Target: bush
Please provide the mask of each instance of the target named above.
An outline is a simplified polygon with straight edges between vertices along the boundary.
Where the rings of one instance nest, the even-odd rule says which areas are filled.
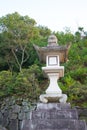
[[[13,93],[13,85],[14,77],[10,71],[1,71],[0,74],[0,97],[9,95]]]
[[[32,101],[37,100],[40,94],[40,90],[38,78],[37,79],[36,72],[39,70],[35,70],[35,72],[34,72],[30,69],[23,69],[22,72],[19,73],[16,78],[15,85],[15,94],[19,96],[21,96],[25,98],[26,97],[27,99],[28,97],[30,101]]]
[[[42,75],[41,74],[40,72],[41,72],[38,66],[36,65],[31,66],[29,69],[22,69],[22,71],[17,74],[13,75],[12,74],[10,71],[1,71],[0,74],[0,97],[11,96],[21,97],[26,98],[30,98],[28,99],[32,102],[37,100],[38,99],[41,92],[41,89],[40,89],[38,77]]]

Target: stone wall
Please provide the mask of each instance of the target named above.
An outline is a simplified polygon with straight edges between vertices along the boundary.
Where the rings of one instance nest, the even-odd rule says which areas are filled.
[[[87,124],[87,108],[75,107],[78,111],[79,118],[81,119],[85,119]]]
[[[25,119],[29,119],[30,117],[30,111],[33,109],[35,109],[35,104],[30,104],[27,98],[26,100],[20,99],[8,98],[0,102],[0,128],[1,126],[0,130],[20,130],[21,125],[21,121]]]
[[[0,101],[0,130],[21,130],[21,124],[22,120],[30,119],[30,111],[36,108],[36,104],[35,103],[31,104],[28,99],[25,100],[24,98],[24,100],[20,98],[21,99],[16,99],[13,97],[11,98],[7,98],[2,101]],[[80,119],[86,119],[87,122],[87,108],[84,108],[76,107],[78,111]]]

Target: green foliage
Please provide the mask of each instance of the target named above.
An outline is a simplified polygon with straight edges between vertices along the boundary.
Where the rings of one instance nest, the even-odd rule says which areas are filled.
[[[38,100],[38,98],[41,92],[41,89],[39,85],[39,81],[38,78],[41,77],[42,73],[41,75],[41,71],[40,68],[36,65],[31,66],[29,69],[22,69],[22,71],[15,75],[16,74],[12,75],[13,74],[9,71],[1,71],[0,74],[0,97],[11,96],[13,95],[14,96],[18,97],[29,98],[29,100],[30,102]]]
[[[71,86],[75,84],[75,82],[73,78],[72,79],[70,75],[69,74],[66,78],[66,75],[64,79],[65,85],[69,88]]]
[[[33,71],[32,73],[30,69],[23,69],[22,72],[19,73],[16,78],[15,87],[15,91],[16,95],[17,95],[21,96],[25,98],[25,97],[29,98],[30,102],[31,101],[33,100],[33,101],[38,99],[38,97],[40,93],[39,83],[37,78],[36,77],[35,73]]]
[[[79,30],[75,33],[74,38],[74,39],[71,46],[69,53],[69,61],[63,64],[65,67],[65,74],[64,78],[60,79],[60,80],[59,84],[61,88],[63,91],[64,94],[65,92],[68,96],[68,101],[71,102],[72,105],[76,105],[84,107],[87,107],[87,102],[86,104],[87,98],[87,38],[84,34],[84,37],[82,37],[82,33],[84,33],[84,31],[85,30]]]
[[[36,27],[35,28],[36,23],[34,19],[32,19],[27,16],[23,16],[19,15],[16,11],[15,13],[6,15],[5,17],[0,18],[0,28],[2,29],[0,35],[1,42],[0,43],[0,50],[2,50],[2,52],[0,54],[3,55],[4,60],[5,62],[3,63],[8,63],[4,66],[8,66],[10,70],[14,69],[18,69],[20,72],[22,68],[24,63],[29,59],[29,56],[28,49],[29,51],[28,44],[30,44],[33,38],[34,40],[37,36],[38,38],[38,31]],[[2,58],[1,61],[2,63]]]
[[[0,68],[1,70],[6,69],[10,69],[10,71],[21,71],[21,69],[25,67],[25,68],[29,66],[30,65],[35,63],[36,55],[36,53],[32,46],[32,44],[37,44],[41,46],[46,45],[47,43],[47,39],[50,34],[51,34],[51,30],[46,27],[40,26],[36,26],[36,21],[33,19],[27,16],[22,16],[16,12],[15,13],[6,15],[6,16],[0,18],[0,27],[1,31],[0,36],[0,56],[1,54],[0,61]],[[32,59],[31,57],[32,55]]]
[[[86,105],[87,95],[87,85],[83,85],[78,82],[77,81],[75,85],[70,87],[68,91],[69,95],[69,100],[72,104],[84,107],[87,107]]]
[[[12,93],[13,89],[13,77],[11,72],[9,71],[1,71],[0,74],[0,97],[5,96],[6,96]]]
[[[57,36],[58,40],[58,43],[61,45],[69,43],[74,41],[74,35],[70,33],[72,32],[63,33],[65,32],[56,32],[58,33],[53,33]]]

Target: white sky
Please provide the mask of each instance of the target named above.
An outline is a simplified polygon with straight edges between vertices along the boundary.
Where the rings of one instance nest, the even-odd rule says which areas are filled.
[[[5,14],[17,12],[21,15],[27,15],[31,18],[32,18],[36,21],[38,25],[46,26],[52,30],[53,31],[63,31],[65,27],[68,27],[72,30],[70,31],[75,31],[80,25],[80,27],[84,27],[84,30],[87,31],[87,0],[0,0],[0,17],[7,15]]]

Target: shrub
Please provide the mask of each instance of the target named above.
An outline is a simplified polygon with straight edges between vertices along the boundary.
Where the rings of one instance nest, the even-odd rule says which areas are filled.
[[[9,71],[1,71],[0,74],[0,97],[11,96],[21,97],[26,98],[30,98],[28,99],[32,102],[37,100],[38,99],[41,92],[41,89],[40,89],[38,77],[40,76],[40,78],[42,74],[39,72],[41,72],[38,66],[36,65],[31,66],[30,68],[26,69],[22,69],[22,71],[17,74],[11,75],[13,74]]]

